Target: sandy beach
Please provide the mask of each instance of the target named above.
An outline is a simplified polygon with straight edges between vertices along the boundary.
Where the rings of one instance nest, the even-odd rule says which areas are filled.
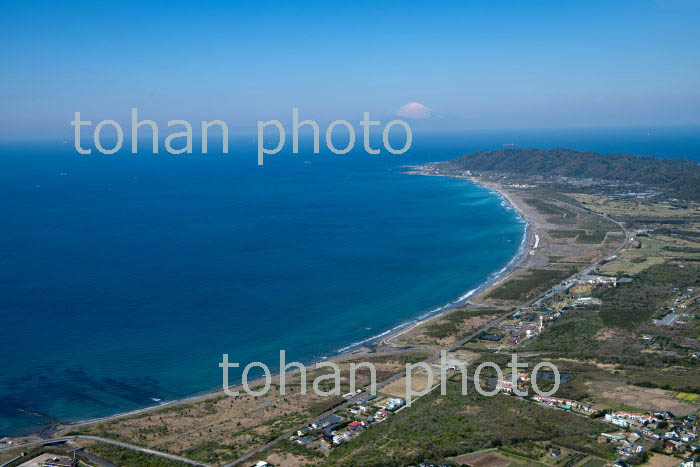
[[[431,315],[408,326],[391,333],[377,342],[377,351],[385,347],[394,349],[396,340],[401,337],[415,332],[419,329],[425,327],[438,320],[448,313],[459,307],[471,306],[475,308],[485,307],[483,300],[489,293],[520,270],[525,268],[535,242],[535,232],[543,226],[539,220],[535,209],[523,202],[521,198],[507,192],[501,184],[482,180],[476,177],[450,177],[476,184],[499,195],[503,199],[517,212],[526,224],[526,231],[520,248],[517,254],[501,273],[488,280],[475,289],[465,300],[455,303],[438,313]],[[444,175],[434,175],[421,166],[412,166],[406,173],[411,175],[444,177]]]
[[[526,224],[526,232],[517,254],[506,267],[482,284],[461,298],[430,311],[414,321],[400,324],[393,328],[359,343],[342,348],[329,360],[340,363],[352,360],[356,361],[375,358],[384,355],[421,350],[419,346],[403,346],[396,343],[399,338],[409,336],[457,309],[472,308],[476,310],[485,307],[483,300],[491,290],[520,270],[527,267],[533,258],[529,253],[534,242],[534,233],[539,227],[536,212],[519,198],[508,192],[500,184],[483,181],[473,177],[455,177],[470,183],[475,183],[497,194],[515,210],[517,211]],[[222,389],[199,392],[184,398],[162,402],[152,406],[100,418],[65,424],[58,424],[42,431],[40,437],[48,437],[68,433],[87,426],[119,419],[155,412],[162,409],[186,405],[219,398],[224,394]],[[412,167],[406,173],[410,175],[431,176],[428,172],[417,167]],[[310,368],[317,362],[303,362]],[[280,375],[274,374],[273,383],[278,381]],[[242,391],[242,386],[236,385],[232,389]],[[36,438],[39,433],[22,438]]]
[[[475,183],[497,194],[515,210],[526,223],[526,233],[517,254],[504,270],[476,288],[467,297],[439,307],[433,312],[429,312],[422,318],[412,322],[400,324],[393,329],[359,343],[340,349],[338,354],[328,360],[338,362],[361,359],[365,356],[409,350],[395,345],[396,339],[411,333],[439,319],[455,309],[470,306],[477,308],[482,307],[482,298],[524,266],[530,258],[529,252],[534,242],[534,232],[538,225],[533,209],[508,192],[499,184],[480,180],[473,177],[455,177],[470,183]],[[163,402],[153,406],[100,418],[52,427],[47,433],[62,434],[89,425],[151,412],[183,404],[192,404],[223,395],[223,389],[208,391],[175,400]],[[415,166],[405,173],[410,175],[433,176]],[[242,385],[234,385],[232,389],[242,391]],[[274,373],[273,382],[278,381],[279,375]],[[305,362],[309,367],[318,362]]]

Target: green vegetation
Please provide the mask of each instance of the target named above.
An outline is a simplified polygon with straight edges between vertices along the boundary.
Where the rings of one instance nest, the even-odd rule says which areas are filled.
[[[308,448],[291,441],[287,440],[282,440],[279,444],[275,446],[274,451],[288,453],[305,458],[323,458],[324,456],[319,450],[315,449]]]
[[[312,403],[309,409],[309,413],[313,416],[317,416],[328,411],[341,404],[346,400],[340,396],[330,397],[324,398]]]
[[[530,343],[527,348],[531,350],[552,352],[557,355],[565,355],[583,359],[590,358],[598,348],[598,343],[593,337],[603,326],[601,319],[596,315],[589,312],[575,311],[569,311],[551,325],[546,332]]]
[[[577,218],[577,213],[573,211],[543,200],[539,198],[527,198],[523,200],[528,204],[534,207],[542,214],[547,215],[550,222],[561,224],[566,224],[575,223]]]
[[[557,284],[573,273],[573,268],[567,268],[563,269],[533,269],[526,274],[499,287],[488,296],[488,298],[503,300],[524,300],[533,297]]]
[[[180,467],[188,465],[184,463],[141,452],[101,443],[89,446],[88,451],[96,455],[112,462],[117,465],[128,466],[136,465],[147,467]]]
[[[684,247],[668,246],[664,246],[662,249],[666,251],[680,253],[700,253],[700,248],[694,247]]]
[[[607,232],[606,230],[591,230],[593,231],[579,233],[578,237],[577,237],[576,241],[580,243],[597,244],[601,243],[605,239]]]
[[[415,465],[426,459],[438,463],[446,458],[486,448],[514,445],[529,440],[541,441],[562,437],[571,437],[573,443],[586,448],[606,426],[592,420],[561,411],[552,410],[508,396],[485,397],[477,394],[473,387],[469,387],[469,395],[462,395],[460,385],[452,380],[448,385],[447,395],[441,396],[436,390],[417,401],[410,410],[403,410],[383,423],[364,433],[355,441],[344,444],[333,450],[327,460],[328,465],[366,466],[381,465]],[[600,445],[596,454],[606,457],[612,454],[608,446]]]
[[[582,467],[605,467],[608,463],[602,460],[593,458],[593,459],[588,460],[585,464],[582,465]]]
[[[189,458],[203,461],[211,463],[234,459],[244,453],[235,445],[228,445],[213,441],[203,441],[203,442],[192,447],[184,451],[184,456]]]
[[[602,155],[591,152],[560,148],[550,150],[532,149],[508,149],[476,152],[442,164],[446,167],[454,169],[506,173],[521,175],[535,175],[548,174],[554,176],[616,180],[631,183],[640,183],[657,187],[666,191],[668,195],[687,200],[700,200],[700,165],[689,159],[663,159],[646,156],[626,155]]]
[[[658,310],[662,308],[671,295],[673,288],[693,286],[700,284],[700,267],[690,264],[682,268],[674,264],[660,264],[648,268],[637,275],[637,279],[631,283],[621,284],[615,288],[599,288],[594,295],[604,301],[600,308],[599,316],[605,326],[633,330],[643,324],[647,324]]]
[[[558,230],[547,230],[548,234],[553,238],[557,239],[568,238],[574,238],[581,233],[586,233],[581,230]]]
[[[608,230],[600,229],[595,229],[588,231],[580,229],[572,230],[549,230],[548,233],[552,238],[559,239],[567,238],[568,239],[576,238],[576,241],[580,243],[593,244],[598,244],[604,241]]]
[[[426,334],[431,337],[439,339],[458,334],[457,335],[458,338],[462,336],[458,333],[456,333],[458,325],[471,318],[485,316],[493,316],[494,318],[499,314],[505,311],[496,309],[484,310],[480,310],[458,309],[442,317],[435,323],[426,328]]]

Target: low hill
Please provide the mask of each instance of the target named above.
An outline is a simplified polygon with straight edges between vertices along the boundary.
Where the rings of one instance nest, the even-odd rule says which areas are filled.
[[[629,183],[639,182],[645,185],[658,188],[673,196],[688,200],[700,200],[700,165],[689,159],[662,159],[653,157],[623,154],[613,155],[603,155],[592,152],[561,148],[548,150],[534,149],[508,149],[476,152],[442,164],[452,169],[532,175],[558,176],[614,180]]]

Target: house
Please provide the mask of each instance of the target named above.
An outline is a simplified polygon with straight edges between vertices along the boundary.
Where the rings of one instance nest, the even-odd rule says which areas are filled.
[[[496,342],[500,341],[503,337],[502,335],[487,333],[480,336],[481,341],[482,340]]]
[[[621,427],[625,428],[629,427],[630,423],[624,418],[616,414],[606,414],[605,417],[605,421]]]
[[[550,454],[549,455],[554,458],[559,457],[561,455],[561,451],[560,449],[556,449],[555,451],[550,452]]]
[[[317,429],[322,428],[339,422],[343,419],[341,417],[333,415],[325,419],[316,421],[311,424],[312,428]]]
[[[296,443],[302,445],[302,446],[306,446],[315,441],[317,438],[313,436],[309,435],[304,437],[303,437],[296,440]]]
[[[578,307],[597,306],[602,304],[602,301],[600,299],[593,297],[583,297],[576,299],[573,303],[573,307]]]
[[[255,467],[266,467],[270,466],[270,464],[264,461],[260,461],[255,464]]]
[[[696,467],[700,466],[700,463],[694,458],[689,456],[684,459],[682,463],[679,464],[679,467]]]
[[[305,427],[297,431],[297,435],[299,436],[303,436],[307,435],[310,431],[311,430],[307,427]]]
[[[629,467],[629,464],[628,464],[622,460],[617,460],[613,465],[613,467]]]
[[[655,325],[666,326],[672,326],[674,322],[678,319],[678,314],[676,313],[670,313],[663,318],[659,320],[653,320]]]
[[[362,402],[357,405],[351,408],[349,411],[355,415],[359,415],[368,411],[369,407],[366,402]]]
[[[584,275],[579,282],[582,283],[592,284],[596,285],[601,284],[615,286],[617,285],[617,280],[615,277],[611,277],[596,275]]]
[[[667,448],[673,451],[674,450],[676,450],[679,446],[683,446],[682,445],[680,442],[672,440],[666,440],[664,444],[666,448]]]
[[[405,401],[401,398],[392,398],[386,403],[385,408],[387,410],[392,411],[397,409],[403,405]]]
[[[348,426],[351,430],[355,430],[362,426],[362,423],[357,421],[353,421],[355,422],[351,422]]]
[[[386,418],[384,417],[388,416],[388,412],[382,408],[375,413],[377,419]]]
[[[51,458],[44,460],[41,464],[42,467],[78,467],[78,461],[67,457],[54,457],[56,458]]]

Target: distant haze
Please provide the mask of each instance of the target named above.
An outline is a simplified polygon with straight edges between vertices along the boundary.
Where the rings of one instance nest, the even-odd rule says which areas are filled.
[[[168,2],[155,5],[141,2],[95,3],[89,2],[5,2],[0,20],[0,61],[3,65],[0,93],[0,138],[70,137],[72,112],[81,111],[85,120],[127,120],[131,106],[139,107],[144,117],[163,122],[173,119],[225,119],[234,133],[254,133],[257,120],[288,119],[293,107],[298,107],[303,117],[327,122],[337,119],[360,121],[364,110],[385,121],[410,113],[419,129],[558,128],[596,126],[691,125],[700,123],[699,2],[671,0],[500,2],[480,1],[409,4],[402,2],[303,3]]]

